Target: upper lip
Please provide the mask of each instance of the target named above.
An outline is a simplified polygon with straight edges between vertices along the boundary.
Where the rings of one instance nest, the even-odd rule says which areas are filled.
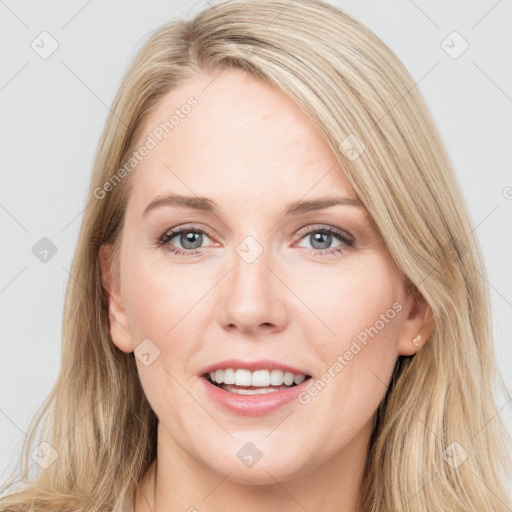
[[[252,372],[259,370],[272,370],[277,369],[286,372],[290,372],[296,374],[303,374],[307,376],[311,376],[309,372],[290,365],[271,360],[246,361],[231,359],[211,364],[201,370],[200,375],[204,375],[219,369],[226,369],[230,368],[237,369],[246,369]]]

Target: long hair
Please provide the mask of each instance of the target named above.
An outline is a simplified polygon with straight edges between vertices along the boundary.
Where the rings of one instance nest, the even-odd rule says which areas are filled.
[[[377,225],[391,255],[413,291],[423,296],[431,310],[435,326],[426,344],[413,356],[399,356],[386,396],[380,404],[368,451],[360,504],[364,512],[505,511],[512,507],[504,482],[510,471],[507,433],[497,411],[494,386],[500,374],[495,360],[484,264],[453,169],[431,115],[413,79],[393,52],[368,28],[338,8],[318,0],[230,0],[209,7],[186,20],[174,20],[152,33],[131,63],[116,96],[99,143],[85,209],[65,296],[61,368],[56,383],[31,424],[20,461],[20,471],[2,489],[0,511],[51,511],[122,510],[122,504],[133,497],[138,483],[156,457],[157,419],[146,398],[139,379],[133,353],[127,354],[116,348],[110,337],[107,296],[100,274],[99,249],[103,243],[114,243],[114,264],[118,262],[118,251],[131,175],[125,164],[133,155],[142,124],[165,94],[203,71],[218,73],[227,68],[241,69],[285,92],[320,130],[355,191]],[[31,463],[33,450],[43,442],[47,468]],[[30,463],[37,471],[29,476]]]

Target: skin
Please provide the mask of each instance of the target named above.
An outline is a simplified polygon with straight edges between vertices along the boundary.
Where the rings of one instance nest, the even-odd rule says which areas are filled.
[[[148,337],[161,353],[148,367],[136,359],[140,379],[149,402],[159,419],[156,485],[156,503],[153,496],[155,465],[146,473],[136,497],[135,511],[281,511],[355,511],[375,411],[383,398],[398,355],[413,355],[424,343],[412,340],[425,332],[427,306],[421,298],[408,297],[403,279],[365,208],[345,204],[284,218],[284,208],[294,201],[332,196],[357,197],[327,144],[309,120],[285,94],[241,71],[227,70],[217,76],[204,74],[166,95],[144,125],[140,142],[190,96],[198,98],[198,105],[132,170],[133,187],[127,205],[122,238],[120,280],[116,279],[107,263],[108,245],[100,250],[103,280],[109,295],[111,337],[120,351],[131,352]],[[308,404],[291,403],[264,417],[239,416],[222,410],[206,396],[198,372],[208,364],[232,358],[247,360],[272,359],[301,368],[318,380],[348,349],[359,333],[376,323],[397,301],[402,309],[354,356]],[[168,192],[209,197],[219,205],[217,215],[167,205],[143,214],[144,209],[156,196]],[[167,231],[190,224],[206,232],[196,244],[199,254],[178,256],[165,249],[172,244],[175,248],[196,252],[179,234],[162,247],[154,241]],[[250,265],[235,251],[246,236],[252,236],[264,250]],[[336,237],[315,243],[316,226],[342,229],[356,240],[352,248]],[[262,452],[262,458],[249,469],[235,455],[249,441]],[[320,254],[339,246],[342,253]],[[312,227],[310,234],[300,234],[301,228]]]

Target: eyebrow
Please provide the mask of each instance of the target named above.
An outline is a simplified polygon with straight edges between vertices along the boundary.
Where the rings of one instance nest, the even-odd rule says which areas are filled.
[[[170,206],[179,207],[203,211],[207,212],[216,213],[217,209],[216,203],[209,198],[197,196],[187,196],[171,193],[158,196],[144,209],[143,216],[147,216],[148,212],[162,206]],[[309,200],[301,200],[293,202],[286,207],[284,216],[299,215],[311,211],[315,211],[328,208],[337,205],[346,205],[360,207],[364,207],[358,198],[340,197],[326,197]]]

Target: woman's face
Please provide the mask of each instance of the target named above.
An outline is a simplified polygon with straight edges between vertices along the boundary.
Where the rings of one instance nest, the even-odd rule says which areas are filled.
[[[168,94],[146,122],[137,147],[149,147],[129,177],[133,181],[124,223],[121,248],[120,282],[111,280],[103,260],[103,271],[110,293],[111,335],[116,346],[126,352],[135,350],[138,371],[147,398],[159,419],[159,452],[191,462],[240,482],[281,482],[342,460],[346,469],[361,466],[376,409],[384,397],[398,354],[413,354],[420,344],[412,342],[421,329],[420,309],[406,294],[404,281],[365,209],[361,205],[331,150],[308,119],[286,95],[240,71],[226,70],[219,75],[202,75]],[[272,408],[243,407],[245,403],[270,399],[271,393],[255,396],[214,389],[241,402],[239,410],[230,408],[211,398],[212,385],[202,376],[206,367],[234,359],[248,363],[260,360],[291,366],[308,375],[295,399]],[[149,204],[170,194],[207,199],[212,208],[194,208],[163,201],[147,210]],[[320,209],[301,208],[298,203],[345,197],[351,200]],[[181,228],[189,231],[182,235],[168,232]]]

